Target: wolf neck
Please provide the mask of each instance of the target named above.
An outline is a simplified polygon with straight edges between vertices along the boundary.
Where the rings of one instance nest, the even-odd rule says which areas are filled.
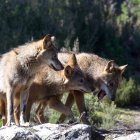
[[[46,70],[45,71],[45,77],[44,75],[45,80],[44,78],[45,83],[54,85],[58,85],[64,88],[66,81],[64,74],[64,71],[63,70],[57,71],[54,70],[48,66],[42,71]],[[46,73],[47,71],[47,75]]]
[[[44,77],[42,78],[45,78],[46,83],[58,85],[59,83],[59,85],[63,85],[64,83],[64,78],[62,74],[63,72],[63,70],[57,71],[54,70],[48,66],[43,65],[43,69]],[[42,74],[42,71],[41,72]]]

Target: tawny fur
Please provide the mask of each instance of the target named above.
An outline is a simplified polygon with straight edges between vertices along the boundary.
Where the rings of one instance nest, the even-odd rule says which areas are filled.
[[[78,64],[81,69],[85,74],[87,79],[87,81],[91,81],[90,83],[92,84],[91,89],[92,90],[95,88],[101,92],[104,90],[108,90],[103,92],[109,92],[107,93],[106,93],[111,100],[113,100],[115,99],[116,91],[122,77],[122,73],[123,73],[127,65],[121,66],[120,67],[118,66],[112,61],[99,57],[98,55],[85,53],[81,53],[76,55],[77,60]],[[86,109],[84,101],[84,95],[81,91],[73,90],[74,91],[70,91],[70,93],[66,101],[66,106],[70,107],[71,108],[75,100],[79,111],[81,116],[81,119],[83,123],[90,124],[90,123],[87,118],[86,111]],[[59,53],[58,56],[59,60],[64,64],[67,62],[70,54],[68,53]],[[64,114],[60,116],[59,121],[59,122],[63,122],[65,118],[65,116]],[[57,97],[51,97],[51,100],[54,100],[52,99]],[[42,115],[41,113],[36,113],[39,114],[41,117]],[[41,109],[42,113],[44,112]],[[39,108],[38,111],[39,112]]]
[[[102,88],[103,86],[101,85],[106,85],[108,89],[110,92],[110,97],[115,98],[116,91],[118,87],[119,83],[119,82],[126,67],[126,65],[118,67],[115,63],[105,59],[93,54],[84,53],[78,54],[76,56],[78,64],[81,69],[85,74],[88,82],[89,80],[91,84],[90,87],[92,91],[95,87],[96,88],[99,90],[103,90]],[[84,100],[84,92],[78,91],[72,90],[74,91],[70,91],[70,93],[67,99],[66,104],[69,108],[71,108],[75,99],[79,111],[82,116],[81,117],[82,122],[88,124],[90,123],[87,118],[86,114],[86,110]],[[44,122],[43,112],[46,105],[49,104],[49,99],[51,103],[52,101],[53,106],[57,106],[56,99],[57,101],[61,99],[61,96],[54,96],[47,98],[45,102],[45,100],[40,101],[40,109],[38,108],[36,112],[39,122]],[[58,58],[59,56],[59,58],[63,64],[66,64],[70,55],[71,54],[65,53],[59,53]],[[63,122],[65,118],[65,113],[63,113],[59,119],[59,122]],[[110,86],[111,83],[113,83],[114,84]]]
[[[75,121],[71,111],[70,109],[64,106],[59,98],[65,91],[74,90],[74,89],[82,91],[89,92],[91,91],[89,86],[88,81],[85,80],[85,76],[80,69],[77,64],[77,62],[75,56],[76,55],[73,55],[69,57],[69,60],[66,65],[65,63],[64,70],[59,71],[55,71],[46,66],[41,68],[40,72],[37,73],[39,74],[36,74],[35,78],[29,90],[29,98],[27,104],[27,111],[26,109],[27,121],[28,121],[30,117],[30,111],[33,103],[37,101],[41,102],[48,101],[49,104],[51,108],[53,108],[58,111],[65,114],[70,119],[68,120],[72,122]],[[53,96],[54,96],[53,100],[52,100],[49,98]],[[16,117],[17,119],[18,117],[18,113]]]
[[[40,71],[40,66],[44,64],[48,64],[49,66],[59,70],[63,68],[61,63],[60,62],[57,58],[57,52],[51,41],[51,37],[48,35],[43,39],[36,42],[29,43],[14,49],[2,55],[0,61],[0,68],[1,66],[0,73],[0,78],[1,76],[0,84],[0,95],[2,98],[3,94],[6,94],[7,102],[7,126],[11,125],[13,110],[13,99],[16,93],[21,93],[29,87],[36,72]]]

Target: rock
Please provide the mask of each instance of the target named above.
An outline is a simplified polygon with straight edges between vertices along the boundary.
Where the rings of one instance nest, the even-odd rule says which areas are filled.
[[[63,124],[55,124],[45,123],[47,124],[43,124],[30,127],[20,127],[13,125],[10,127],[4,127],[0,128],[0,140],[37,140],[92,140],[96,139],[95,140],[99,139],[100,140],[105,139],[99,135],[95,132],[94,131],[92,127],[88,125],[82,124],[78,124],[70,126],[71,125]]]
[[[123,136],[116,138],[112,139],[115,140],[140,140],[140,133],[139,132],[135,132],[135,133],[127,135],[128,136]]]
[[[23,140],[27,139],[34,140],[40,138],[34,134],[27,129],[23,127],[18,127],[14,125],[10,127],[4,127],[0,128],[0,140],[12,140],[10,139],[15,140]]]

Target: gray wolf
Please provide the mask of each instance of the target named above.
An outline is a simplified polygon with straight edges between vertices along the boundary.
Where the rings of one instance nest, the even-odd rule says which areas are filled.
[[[87,76],[87,79],[93,79],[92,81],[92,85],[96,92],[93,93],[96,94],[97,94],[99,100],[103,99],[104,96],[108,96],[109,99],[113,101],[115,100],[116,92],[117,89],[122,78],[122,74],[123,74],[127,66],[128,65],[119,66],[113,61],[112,60],[108,60],[98,56],[98,55],[86,53],[80,53],[76,55],[77,61],[80,68]],[[84,96],[84,92],[79,91],[77,90],[73,90],[75,91],[70,91],[66,101],[65,105],[71,108],[75,100],[80,113],[82,122],[86,124],[90,124],[90,123],[87,118],[86,107],[85,108]],[[59,53],[58,56],[59,59],[63,64],[66,63],[68,58],[70,54],[68,53]],[[58,122],[62,122],[65,120],[65,116],[63,113],[60,117]]]
[[[52,38],[49,34],[42,39],[41,40],[26,44],[17,48],[13,49],[10,51],[2,55],[0,61],[0,68],[1,66],[0,73],[0,78],[1,76],[0,85],[0,95],[3,99],[3,95],[7,94],[6,95],[7,109],[7,125],[9,126],[11,125],[13,110],[13,103],[14,97],[16,93],[21,93],[21,94],[28,90],[28,88],[31,83],[33,78],[37,71],[39,71],[41,65],[46,64],[56,70],[60,70],[64,68],[63,67],[57,57],[57,51],[52,42]],[[23,102],[23,99],[21,97],[21,109],[22,111],[24,107],[22,106]]]
[[[69,108],[64,106],[60,99],[64,92],[71,90],[78,90],[82,92],[91,92],[91,88],[89,86],[88,81],[85,80],[85,76],[80,69],[77,63],[77,62],[76,58],[74,54],[71,54],[69,57],[68,61],[64,66],[64,70],[58,71],[53,71],[55,70],[48,68],[50,67],[41,70],[34,80],[34,81],[29,90],[29,97],[28,99],[26,113],[27,117],[27,121],[29,121],[31,108],[33,103],[37,101],[43,104],[42,105],[45,109],[46,104],[49,104],[50,107],[60,112],[65,114],[68,118],[70,122],[74,122],[75,120],[70,109]],[[39,119],[40,123],[42,123],[41,119]],[[54,96],[53,97],[53,98],[50,97]]]

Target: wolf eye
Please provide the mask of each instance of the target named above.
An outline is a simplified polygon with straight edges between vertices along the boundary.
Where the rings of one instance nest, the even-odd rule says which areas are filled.
[[[56,54],[55,56],[54,54],[53,58],[57,58]]]
[[[113,83],[109,83],[109,86],[112,87],[115,85]]]
[[[82,79],[80,79],[80,83],[83,83],[85,81]]]

